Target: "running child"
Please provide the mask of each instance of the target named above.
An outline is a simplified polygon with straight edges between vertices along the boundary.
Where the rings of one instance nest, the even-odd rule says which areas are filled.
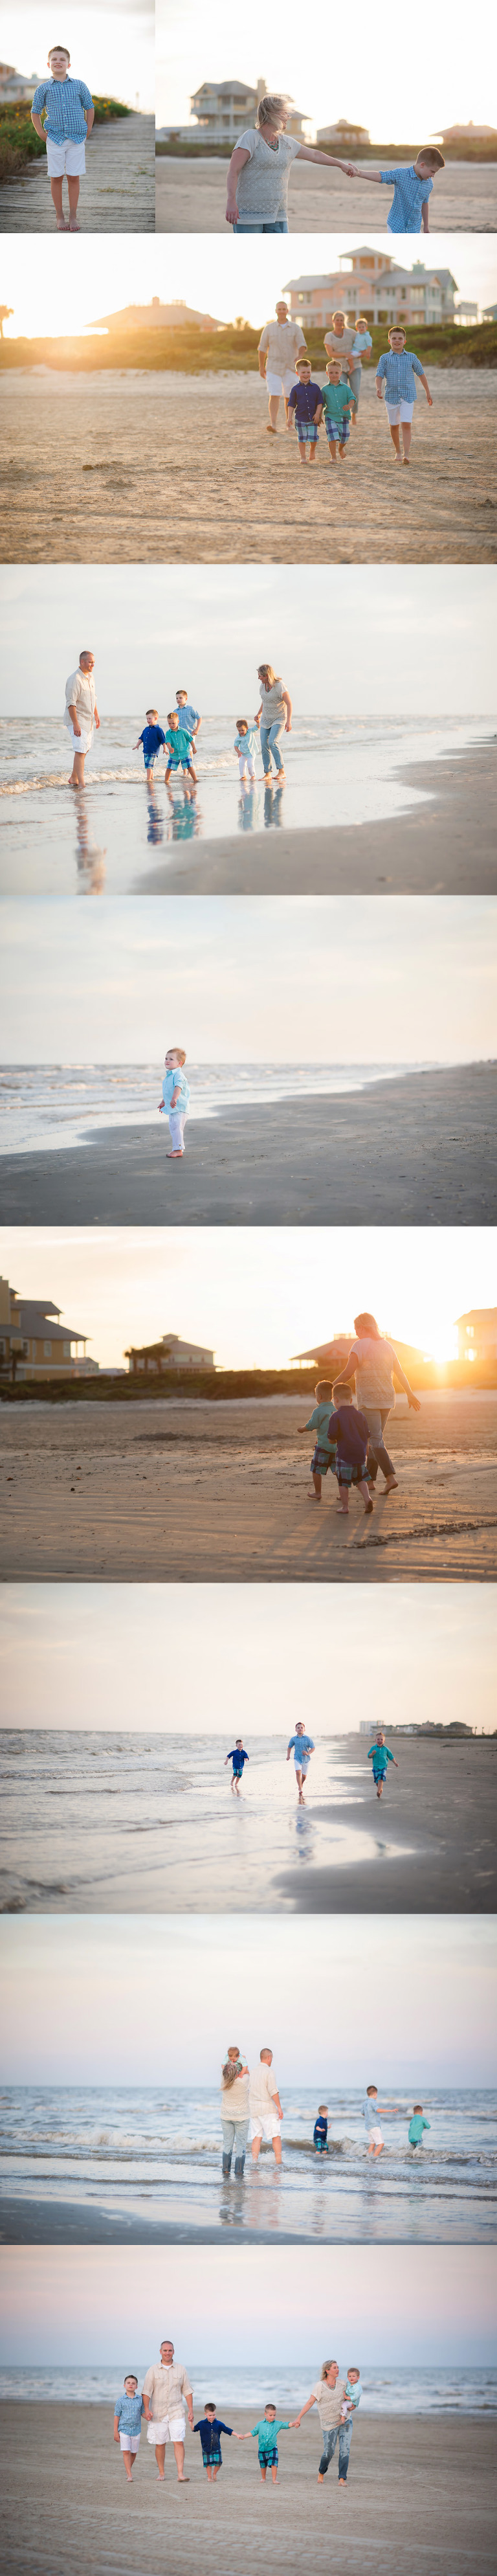
[[[379,2105],[377,2095],[377,2086],[368,2085],[363,2103],[363,2114],[366,2124],[367,2146],[368,2155],[375,2161],[384,2148],[384,2142],[381,2126],[381,2116],[398,2114],[400,2105]]]
[[[77,213],[81,177],[85,172],[85,141],[91,132],[94,121],[94,109],[91,93],[82,79],[70,76],[70,53],[62,46],[54,46],[48,56],[49,79],[45,78],[35,89],[31,107],[31,120],[39,137],[47,141],[47,166],[58,232],[79,232]],[[69,224],[64,221],[62,195],[64,174],[67,178],[69,203]]]
[[[417,356],[406,348],[406,334],[402,326],[392,326],[388,332],[389,350],[381,355],[376,372],[376,392],[381,402],[383,378],[385,379],[385,400],[387,415],[397,463],[409,464],[413,407],[417,399],[415,377],[419,377],[424,389],[428,406],[434,407],[426,375]]]
[[[237,730],[234,745],[234,751],[238,754],[239,772],[240,779],[244,780],[247,774],[250,780],[254,780],[256,775],[255,762],[255,756],[258,739],[258,732],[256,728],[248,725],[246,718],[237,718],[236,723]]]
[[[352,1399],[352,1391],[338,1383],[333,1391],[334,1407],[328,1421],[328,1438],[336,1441],[336,1472],[340,1497],[338,1509],[342,1516],[348,1516],[348,1496],[351,1485],[355,1484],[361,1494],[366,1515],[372,1513],[373,1507],[366,1475],[369,1432],[365,1416],[355,1406]]]
[[[208,2481],[214,2483],[222,2465],[222,2457],[220,2445],[221,2434],[226,2434],[229,2438],[242,2439],[217,2416],[214,2401],[205,2401],[205,2417],[199,2420],[192,2429],[201,2436],[203,2464],[206,2470]]]
[[[398,1763],[386,1744],[383,1729],[378,1729],[376,1740],[369,1749],[367,1759],[372,1760],[373,1768],[373,1779],[376,1790],[377,1797],[381,1798],[387,1771],[388,1761],[398,1768]]]
[[[168,725],[169,729],[164,738],[166,749],[166,761],[165,780],[168,785],[172,769],[177,772],[180,768],[187,771],[196,784],[197,780],[192,757],[192,738],[187,728],[182,728],[178,706],[168,714]]]
[[[131,2484],[133,2461],[139,2449],[141,2422],[145,2409],[142,2395],[138,2393],[138,2381],[135,2374],[127,2374],[124,2381],[124,2395],[120,2395],[116,2402],[114,2413],[114,2443],[119,2444],[123,2456],[127,2481]]]
[[[240,1795],[244,1766],[250,1757],[243,1747],[243,1739],[237,1739],[235,1747],[226,1757],[224,1767],[228,1767],[230,1760],[232,1764],[232,1779],[230,1784],[232,1793]]]
[[[315,1386],[316,1405],[305,1425],[298,1427],[298,1436],[303,1436],[307,1429],[314,1429],[316,1433],[315,1444],[310,1464],[313,1482],[313,1491],[308,1490],[308,1498],[317,1503],[321,1503],[322,1479],[329,1469],[335,1467],[336,1451],[336,1443],[329,1440],[328,1429],[330,1406],[333,1400],[333,1390],[332,1385],[320,1380]]]
[[[430,2131],[431,2125],[425,2116],[422,2105],[418,2103],[414,2107],[408,2130],[408,2136],[409,2144],[415,2149],[423,2146],[423,2134],[425,2130]]]
[[[339,356],[329,358],[327,365],[327,382],[321,389],[322,416],[326,433],[330,463],[336,466],[337,454],[344,456],[349,438],[351,417],[356,418],[358,403],[357,396],[342,375],[342,364]]]
[[[320,2105],[313,2132],[313,2141],[315,2149],[318,2154],[327,2153],[327,2144],[328,2122],[327,2117],[328,2105]]]
[[[287,430],[295,426],[299,445],[300,460],[302,464],[314,463],[318,436],[318,430],[322,415],[322,398],[320,386],[312,379],[310,360],[303,354],[296,359],[298,382],[291,388],[288,398]]]
[[[392,204],[387,219],[387,230],[399,233],[418,233],[422,229],[427,233],[429,229],[428,204],[436,173],[445,166],[444,156],[438,149],[429,146],[421,149],[412,165],[398,165],[386,170],[355,168],[352,175],[357,179],[374,184],[388,184],[393,186],[394,192]]]
[[[162,1100],[158,1105],[160,1113],[168,1115],[171,1140],[171,1150],[166,1159],[180,1159],[185,1150],[184,1143],[184,1128],[190,1096],[190,1089],[183,1070],[186,1059],[185,1051],[178,1048],[170,1048],[165,1057],[165,1073],[162,1085]]]
[[[292,1749],[294,1753],[294,1762],[299,1804],[304,1804],[303,1793],[304,1782],[308,1771],[310,1758],[315,1748],[313,1741],[305,1731],[303,1721],[297,1722],[295,1735],[289,1741],[286,1760],[290,1761]]]
[[[149,708],[146,712],[146,725],[133,748],[137,750],[142,745],[147,787],[151,787],[153,783],[153,769],[160,751],[166,742],[166,737],[162,728],[159,724],[157,710]]]
[[[278,2458],[277,2435],[283,2430],[296,2429],[295,2422],[277,2418],[275,2406],[269,2403],[265,2408],[263,2417],[250,2432],[238,2438],[245,2440],[257,2437],[258,2445],[258,2455],[262,2480],[266,2481],[267,2469],[270,2465],[273,2485],[277,2482]]]

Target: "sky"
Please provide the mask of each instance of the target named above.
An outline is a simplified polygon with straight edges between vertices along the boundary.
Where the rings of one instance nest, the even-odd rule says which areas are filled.
[[[193,2371],[194,2364],[287,2364],[289,2356],[309,2362],[309,2393],[324,2354],[337,2346],[337,2359],[347,2367],[352,2347],[358,2350],[362,2369],[375,2364],[491,2364],[497,2357],[497,2249],[490,2246],[292,2246],[290,2262],[285,2248],[224,2246],[126,2247],[126,2254],[112,2247],[3,2247],[0,2297],[1,2359],[13,2363],[110,2363],[128,2352],[131,2332],[137,2366],[159,2357],[159,2339],[170,2333],[178,2357]]]
[[[124,1348],[153,1341],[170,1332],[214,1350],[219,1367],[286,1367],[290,1357],[339,1333],[353,1332],[353,1316],[360,1309],[374,1313],[382,1330],[439,1358],[451,1357],[456,1347],[454,1321],[462,1312],[497,1304],[495,1233],[487,1228],[408,1229],[382,1228],[273,1228],[227,1229],[103,1228],[0,1228],[0,1270],[26,1298],[50,1298],[89,1341],[89,1352],[103,1366],[122,1366]]]
[[[430,12],[429,47],[413,45],[409,17],[399,20],[394,47],[389,44],[387,30],[364,0],[355,0],[352,43],[350,17],[330,13],[326,0],[315,0],[311,46],[302,43],[302,18],[296,5],[284,15],[268,12],[264,0],[253,0],[247,21],[233,17],[228,0],[211,0],[207,22],[202,0],[157,0],[157,122],[188,122],[191,92],[203,80],[237,79],[253,84],[260,75],[269,90],[291,93],[298,108],[320,128],[343,116],[367,126],[373,140],[421,144],[453,123],[497,123],[497,84],[490,84],[488,30],[484,11],[472,19],[461,0],[454,0],[448,45],[445,0],[435,0]]]
[[[393,898],[380,907],[375,896],[353,904],[346,898],[240,897],[148,901],[138,918],[135,898],[106,901],[77,917],[72,901],[4,902],[0,992],[4,1063],[157,1064],[150,1085],[150,1111],[157,1107],[165,1051],[174,1043],[185,1048],[193,1086],[189,1113],[195,1119],[194,1063],[292,1063],[297,1063],[372,1064],[479,1061],[497,1055],[495,904],[482,898]]]
[[[208,2086],[217,2100],[221,2057],[232,2038],[254,2065],[263,2046],[273,2046],[275,2082],[291,2087],[295,2106],[299,2087],[378,2084],[380,2101],[429,2101],[429,2086],[492,2086],[497,2076],[497,1951],[495,1923],[490,1916],[384,1915],[368,1921],[366,1959],[364,1919],[349,1915],[320,1917],[318,1934],[314,1917],[241,1914],[224,1915],[4,1916],[0,1921],[2,2083],[9,2085],[192,2085]]]
[[[130,107],[154,113],[155,84],[155,39],[154,10],[149,0],[94,0],[64,0],[62,29],[59,37],[71,54],[71,72],[84,78],[96,96],[112,95]],[[41,79],[47,68],[48,51],[54,41],[54,13],[45,0],[4,0],[2,19],[2,55],[27,77],[36,72]]]
[[[423,1589],[421,1618],[419,1586],[343,1586],[295,1585],[196,1584],[188,1657],[185,1653],[185,1598],[182,1584],[119,1585],[83,1583],[3,1585],[0,1592],[1,1727],[127,1731],[146,1736],[224,1735],[232,1722],[233,1670],[237,1671],[237,1725],[247,1744],[266,1731],[287,1741],[309,1698],[309,1642],[322,1670],[331,1642],[333,1654],[333,1689],[320,1696],[319,1738],[357,1732],[367,1710],[372,1735],[385,1716],[385,1675],[388,1681],[388,1705],[398,1709],[400,1722],[460,1720],[485,1733],[495,1730],[496,1586],[436,1583]]]
[[[253,327],[262,327],[291,278],[336,270],[342,253],[349,254],[358,247],[356,234],[328,233],[292,236],[291,241],[232,239],[212,234],[168,236],[167,243],[158,236],[147,240],[131,235],[106,239],[104,262],[98,236],[82,235],[72,246],[71,273],[62,277],[55,237],[8,238],[3,257],[4,303],[13,307],[13,319],[4,325],[4,337],[69,335],[134,302],[144,306],[155,293],[163,301],[181,300],[223,323],[242,313]],[[487,305],[497,299],[497,251],[495,235],[430,233],[424,264],[435,271],[439,264],[451,270],[461,296]],[[424,247],[407,241],[406,264],[412,266]],[[376,236],[390,256],[390,236]]]
[[[497,568],[489,566],[116,565],[45,564],[5,566],[0,571],[0,680],[3,715],[63,715],[65,681],[88,637],[95,652],[97,692],[100,716],[145,710],[151,687],[169,706],[184,674],[193,704],[207,714],[224,712],[255,684],[258,665],[264,658],[285,675],[298,714],[328,709],[339,715],[357,712],[399,715],[495,715]],[[337,626],[342,640],[338,657],[334,640]]]

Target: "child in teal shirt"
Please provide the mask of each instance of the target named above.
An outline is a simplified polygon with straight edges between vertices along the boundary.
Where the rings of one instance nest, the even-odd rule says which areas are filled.
[[[258,2454],[262,2480],[266,2481],[267,2467],[271,2466],[272,2482],[276,2484],[278,2463],[277,2435],[282,2430],[295,2429],[294,2422],[289,2423],[288,2419],[278,2419],[274,2405],[268,2404],[265,2409],[264,2416],[249,2433],[239,2437],[243,2439],[258,2438]]]
[[[197,783],[197,775],[193,767],[191,735],[180,724],[180,712],[177,707],[167,715],[169,729],[164,738],[166,750],[166,762],[165,779],[168,783],[172,767],[175,770],[183,769],[188,771],[195,783]]]
[[[411,2146],[417,2147],[423,2143],[423,2132],[430,2129],[431,2125],[424,2115],[423,2107],[418,2103],[414,2108],[408,2131],[408,2138]]]
[[[357,398],[350,386],[342,379],[341,360],[336,356],[329,359],[327,366],[327,383],[321,388],[322,414],[327,438],[330,463],[336,465],[337,451],[343,457],[350,434],[351,413],[357,411]]]
[[[398,1763],[385,1743],[383,1730],[378,1729],[376,1740],[369,1749],[367,1758],[372,1760],[373,1768],[373,1779],[376,1790],[377,1797],[381,1799],[389,1761],[393,1763],[394,1767],[398,1767]]]
[[[316,1434],[315,1444],[310,1464],[313,1482],[313,1492],[307,1497],[320,1504],[321,1500],[322,1478],[330,1467],[334,1470],[336,1457],[336,1443],[330,1443],[328,1437],[328,1424],[333,1398],[332,1385],[325,1382],[318,1382],[315,1388],[316,1405],[305,1425],[298,1427],[298,1436],[302,1436],[308,1428],[314,1429]]]

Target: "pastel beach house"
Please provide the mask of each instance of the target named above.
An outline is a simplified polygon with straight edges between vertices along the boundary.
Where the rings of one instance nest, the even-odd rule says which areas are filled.
[[[97,1364],[86,1357],[87,1334],[60,1321],[61,1311],[52,1301],[24,1298],[3,1277],[0,1281],[0,1371],[3,1377],[9,1376],[12,1380],[70,1378],[80,1374],[94,1374]]]
[[[365,244],[340,257],[335,271],[294,277],[285,283],[284,293],[290,300],[292,320],[300,321],[303,328],[320,329],[330,326],[334,310],[344,310],[347,322],[353,322],[358,311],[364,312],[369,324],[391,325],[395,320],[410,329],[421,323],[434,324],[455,319],[454,300],[458,285],[450,271],[442,266],[429,270],[418,260],[409,268],[402,267],[382,249]]]
[[[219,83],[203,81],[191,98],[191,122],[183,127],[161,126],[157,131],[157,141],[202,146],[210,152],[231,150],[245,129],[255,124],[259,102],[268,90],[265,80],[261,77],[254,86],[233,78]],[[312,140],[311,121],[290,100],[287,131],[301,142]]]
[[[143,1374],[161,1375],[176,1369],[182,1373],[186,1371],[213,1371],[215,1366],[215,1355],[213,1350],[184,1341],[174,1334],[166,1334],[160,1340],[150,1345],[130,1347],[124,1355],[128,1361],[130,1375]]]

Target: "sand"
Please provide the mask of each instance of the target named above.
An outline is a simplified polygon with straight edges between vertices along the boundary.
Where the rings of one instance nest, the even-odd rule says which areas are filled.
[[[339,171],[296,162],[289,180],[289,225],[291,233],[329,233],[331,229],[371,237],[371,228],[386,235],[385,246],[396,250],[387,229],[387,219],[394,192],[385,185],[374,193],[367,183],[348,181]],[[227,161],[211,159],[198,163],[190,159],[156,156],[156,231],[161,232],[226,232],[225,218]],[[497,230],[497,164],[478,165],[460,163],[448,165],[436,178],[430,205],[430,228],[432,232],[480,232]],[[430,265],[429,239],[423,236],[416,251]],[[417,145],[405,154],[406,161],[416,158]],[[372,165],[367,162],[362,165],[366,172]]]
[[[256,2567],[259,2576],[325,2576],[336,2561],[343,2576],[399,2576],[487,2576],[494,2570],[495,2426],[481,2417],[369,2417],[362,2411],[354,2428],[346,2492],[338,2492],[336,2457],[322,2488],[318,2488],[319,2425],[308,2416],[297,2433],[280,2436],[280,2483],[274,2492],[260,2480],[255,2442],[242,2446],[225,2438],[223,2468],[212,2492],[202,2469],[199,2437],[187,2434],[186,2462],[191,2484],[179,2489],[168,2454],[164,2490],[156,2482],[154,2453],[143,2437],[131,2491],[127,2490],[122,2459],[112,2440],[112,2414],[104,2406],[4,2403],[1,2410],[5,2457],[3,2481],[3,2576],[145,2576],[163,2576],[167,2562],[178,2576],[213,2576],[220,2566],[231,2576]],[[249,2431],[254,2418],[247,2410],[234,2410],[226,2416],[237,2431]]]
[[[352,432],[343,466],[329,467],[326,439],[321,435],[315,468],[300,467],[295,433],[266,436],[267,397],[257,371],[200,377],[160,374],[5,371],[1,387],[4,458],[4,510],[0,530],[0,559],[9,562],[45,562],[49,522],[51,561],[98,562],[495,562],[497,555],[497,506],[493,465],[497,411],[497,372],[434,368],[429,373],[435,408],[429,412],[423,394],[416,404],[411,467],[397,469],[386,420],[370,380],[365,384],[357,432]]]
[[[0,1162],[0,1200],[2,1224],[248,1225],[403,1225],[494,1224],[497,1220],[497,1066],[481,1064],[371,1083],[363,1092],[222,1110],[216,1119],[190,1119],[186,1130],[187,1147],[182,1163],[168,1161],[169,1127],[157,1117],[157,1129],[111,1127],[79,1147],[3,1156]]]
[[[130,233],[155,232],[154,149],[154,117],[133,113],[128,117],[94,127],[86,152],[86,173],[81,182],[77,217],[81,232]],[[45,158],[0,186],[0,233],[55,233],[56,225]],[[63,186],[64,209],[67,215],[67,186]]]
[[[370,1519],[353,1495],[348,1521],[338,1517],[336,1480],[328,1476],[320,1509],[307,1502],[309,1448],[296,1435],[310,1408],[306,1396],[238,1401],[172,1400],[127,1404],[0,1405],[3,1579],[75,1579],[117,1581],[296,1581],[495,1580],[497,1543],[497,1392],[424,1391],[419,1415],[409,1412],[400,1397],[386,1436],[400,1480],[397,1493],[378,1497]]]
[[[140,878],[140,892],[151,895],[184,894],[393,894],[494,894],[497,886],[497,819],[495,811],[495,742],[397,769],[397,779],[427,796],[430,801],[390,820],[335,827],[331,821],[305,831],[285,827],[244,835],[172,844]]]

